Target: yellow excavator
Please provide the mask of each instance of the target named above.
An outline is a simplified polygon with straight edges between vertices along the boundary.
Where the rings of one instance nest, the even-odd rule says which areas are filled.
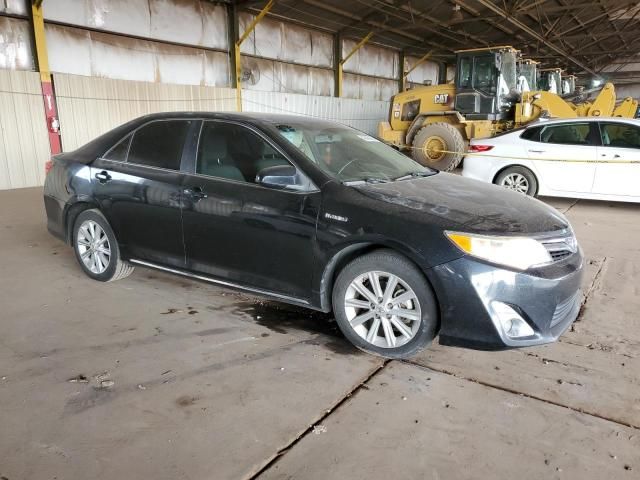
[[[453,84],[420,87],[396,94],[392,99],[389,119],[379,124],[378,135],[382,140],[400,149],[410,149],[414,159],[420,163],[439,170],[451,171],[460,163],[470,139],[488,137],[520,126],[542,118],[572,118],[580,116],[619,116],[633,118],[638,110],[638,101],[629,97],[617,106],[614,85],[606,83],[594,101],[575,104],[564,100],[560,95],[544,90],[538,90],[536,85],[535,62],[522,60],[518,50],[508,46],[495,47],[456,51],[456,76]]]

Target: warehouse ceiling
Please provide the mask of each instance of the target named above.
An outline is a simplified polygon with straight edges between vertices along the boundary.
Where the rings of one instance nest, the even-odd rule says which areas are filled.
[[[521,50],[526,57],[540,61],[546,67],[559,66],[583,77],[597,77],[602,76],[631,81],[640,79],[640,2],[626,0],[352,0],[277,0],[271,11],[270,16],[304,24],[352,38],[362,38],[370,31],[374,32],[373,42],[419,55],[431,52],[435,59],[451,60],[455,50],[500,45],[511,45]],[[256,12],[267,2],[235,1],[238,7]]]

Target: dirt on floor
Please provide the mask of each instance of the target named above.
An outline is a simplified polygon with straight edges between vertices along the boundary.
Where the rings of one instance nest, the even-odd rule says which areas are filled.
[[[0,479],[317,479],[468,479],[477,478],[562,479],[640,479],[640,205],[552,199],[544,199],[569,216],[588,260],[584,304],[578,321],[556,344],[502,352],[481,352],[434,345],[410,361],[387,361],[358,352],[341,336],[331,315],[320,314],[142,268],[125,280],[107,284],[90,281],[80,270],[69,247],[47,234],[40,189],[0,191]]]

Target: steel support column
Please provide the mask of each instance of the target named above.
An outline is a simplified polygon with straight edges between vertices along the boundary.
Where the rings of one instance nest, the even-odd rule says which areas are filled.
[[[235,67],[237,110],[242,112],[242,97],[241,76],[242,72],[241,59],[241,55],[240,51],[241,45],[248,37],[252,33],[256,26],[272,8],[276,0],[269,0],[269,1],[258,14],[250,24],[245,31],[234,44],[234,59]]]
[[[52,78],[49,67],[48,56],[44,25],[44,19],[42,9],[42,0],[33,0],[31,7],[31,21],[36,50],[36,58],[38,70],[40,74],[42,95],[44,104],[46,125],[48,131],[51,154],[53,155],[62,152],[56,103],[52,83]]]
[[[230,82],[232,88],[237,88],[236,62],[235,45],[238,40],[238,30],[239,30],[237,9],[235,4],[228,4],[227,7],[228,33],[229,56],[230,66]]]

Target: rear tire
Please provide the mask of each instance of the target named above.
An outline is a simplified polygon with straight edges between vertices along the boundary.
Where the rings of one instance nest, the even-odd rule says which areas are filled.
[[[508,189],[534,197],[536,196],[538,188],[538,182],[533,172],[527,168],[522,166],[513,166],[507,168],[498,174],[494,182],[497,185],[502,186]]]
[[[423,165],[442,171],[453,171],[460,163],[466,150],[466,142],[460,130],[450,124],[442,122],[427,124],[418,131],[413,140],[413,159]],[[444,150],[456,153],[442,153],[441,150]]]
[[[435,296],[421,272],[406,258],[390,250],[378,250],[355,259],[343,268],[338,276],[332,294],[333,310],[339,327],[347,339],[358,348],[366,352],[388,358],[399,359],[412,356],[429,345],[436,335],[438,324],[438,315]]]
[[[114,281],[127,277],[133,272],[134,267],[121,259],[118,243],[114,233],[106,219],[98,209],[90,209],[82,212],[76,217],[73,229],[73,245],[77,260],[86,275],[95,280],[106,282]]]

